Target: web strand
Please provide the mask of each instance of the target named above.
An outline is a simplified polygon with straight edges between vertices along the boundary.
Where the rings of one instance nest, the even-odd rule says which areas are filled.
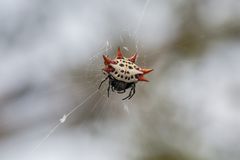
[[[135,35],[136,36],[139,29],[142,23],[143,19],[144,16],[147,8],[150,2],[150,0],[146,0],[145,4],[140,17],[135,31],[134,33]]]
[[[58,127],[59,129],[59,126],[65,122],[66,122],[67,118],[83,105],[96,94],[99,90],[94,91],[92,94],[91,94],[81,103],[76,106],[66,114],[65,113],[61,119],[59,119],[59,121],[49,132],[40,142],[33,150],[32,153],[33,153],[45,142],[46,142],[47,139],[55,132]]]

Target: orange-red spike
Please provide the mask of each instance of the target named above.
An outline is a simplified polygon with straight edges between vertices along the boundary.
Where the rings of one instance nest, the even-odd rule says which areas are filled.
[[[151,72],[152,71],[154,70],[152,69],[142,69],[140,70],[144,73],[142,74],[147,74]]]
[[[115,71],[114,70],[112,67],[108,66],[102,69],[104,70],[104,71],[108,73]]]
[[[139,75],[138,77],[138,81],[143,81],[148,82],[150,81],[146,79],[143,75]]]
[[[128,58],[128,60],[134,63],[135,63],[137,56],[136,52],[132,57]]]
[[[114,61],[113,61],[109,58],[107,56],[103,55],[104,63],[105,65],[114,64]]]
[[[123,57],[123,55],[120,49],[120,47],[118,47],[117,53],[117,57],[115,58],[119,59],[122,59]]]

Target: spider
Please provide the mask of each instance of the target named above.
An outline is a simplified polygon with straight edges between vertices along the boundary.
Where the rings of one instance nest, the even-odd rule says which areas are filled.
[[[121,100],[130,99],[131,99],[135,93],[135,89],[137,81],[144,81],[148,82],[147,78],[146,80],[144,76],[144,75],[154,70],[152,69],[145,69],[141,68],[135,64],[136,59],[138,54],[134,54],[132,57],[128,58],[123,57],[123,55],[119,47],[117,51],[117,55],[115,59],[112,60],[108,57],[104,55],[103,56],[105,67],[104,69],[103,67],[103,73],[108,76],[100,83],[99,88],[100,89],[103,83],[107,80],[109,80],[107,92],[108,92],[108,98],[109,96],[110,90],[111,88],[112,92],[118,91],[116,92],[120,94],[125,93],[127,89],[130,89],[129,95]]]

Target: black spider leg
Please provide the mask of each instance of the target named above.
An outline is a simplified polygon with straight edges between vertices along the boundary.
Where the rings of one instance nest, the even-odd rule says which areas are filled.
[[[116,93],[122,94],[126,92],[125,88],[124,90],[120,91],[119,91]]]
[[[125,100],[129,98],[132,94],[132,89],[131,89],[128,96],[122,99],[123,100]]]
[[[108,90],[107,88],[108,98],[109,96],[111,84],[111,78],[109,81]]]
[[[109,75],[109,84],[112,91],[113,92],[115,92],[114,86],[112,84],[113,79],[114,79],[112,75]]]
[[[128,96],[122,99],[122,100],[131,99],[135,93],[135,84],[133,83],[130,91]]]
[[[134,83],[131,89],[132,92],[133,90],[132,95],[127,99],[131,99],[135,94],[135,87],[136,89],[135,85]]]
[[[103,80],[102,81],[99,86],[98,89],[100,89],[103,83],[108,79],[109,79],[109,76],[108,76]]]
[[[113,93],[115,91],[113,86],[111,84],[111,89]]]

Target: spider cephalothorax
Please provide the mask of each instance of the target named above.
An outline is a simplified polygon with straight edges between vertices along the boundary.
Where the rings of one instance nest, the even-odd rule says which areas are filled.
[[[120,50],[120,46],[118,49],[116,58],[112,60],[106,56],[104,54],[103,56],[105,67],[104,69],[103,67],[103,72],[108,75],[107,76],[101,83],[99,87],[100,88],[103,82],[109,79],[108,93],[108,97],[109,95],[110,87],[113,92],[117,90],[117,93],[125,93],[126,89],[131,88],[129,95],[122,100],[129,99],[135,94],[135,84],[139,81],[144,81],[148,82],[148,80],[144,78],[144,74],[146,74],[152,71],[154,69],[145,69],[141,68],[137,65],[135,63],[137,56],[137,54],[135,54],[131,57],[129,58],[125,58]]]

